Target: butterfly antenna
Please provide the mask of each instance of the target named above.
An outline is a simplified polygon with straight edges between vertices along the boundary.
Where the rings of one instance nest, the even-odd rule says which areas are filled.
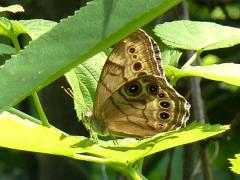
[[[77,99],[75,98],[74,100],[74,94],[72,89],[70,88],[66,88],[63,86],[61,86],[61,87],[67,95],[69,95],[75,102],[75,100],[80,104],[88,111],[90,112],[91,111],[86,105],[82,103]]]
[[[72,89],[68,88],[66,88],[63,86],[61,86],[61,87],[67,95],[69,95],[73,100],[74,98]]]

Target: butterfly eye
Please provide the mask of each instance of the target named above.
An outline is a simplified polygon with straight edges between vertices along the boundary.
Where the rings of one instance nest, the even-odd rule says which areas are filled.
[[[154,83],[152,83],[147,86],[147,90],[150,94],[154,94],[158,93],[158,85]]]
[[[141,89],[140,85],[138,84],[140,83],[134,82],[130,84],[129,84],[127,88],[127,91],[129,95],[131,95],[135,96],[139,94]]]
[[[160,118],[164,120],[165,120],[169,119],[170,115],[166,112],[162,112],[161,114],[160,112]]]

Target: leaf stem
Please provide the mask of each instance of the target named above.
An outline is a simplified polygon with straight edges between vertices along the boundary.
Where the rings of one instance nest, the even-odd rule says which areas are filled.
[[[195,52],[187,62],[183,65],[181,69],[184,69],[191,65],[199,56],[201,52],[202,51],[199,51]]]
[[[42,126],[43,125],[47,127],[50,127],[50,125],[46,116],[44,112],[41,104],[36,91],[35,90],[32,94],[33,98],[35,104],[40,118],[42,122]],[[21,49],[17,38],[14,34],[11,39],[16,50],[18,53]]]
[[[129,164],[116,161],[114,161],[102,158],[85,155],[79,154],[75,154],[71,157],[78,160],[82,160],[87,161],[98,163],[105,164],[119,171],[135,180],[142,180],[147,179],[140,173],[139,173],[130,165]]]
[[[131,167],[131,169],[129,166],[128,171],[129,175],[135,180],[143,180],[147,178],[144,177],[142,177],[144,176],[140,174],[135,170]]]
[[[9,107],[7,111],[20,117],[24,119],[27,119],[33,122],[38,124],[42,124],[41,121],[23,112],[18,110],[19,109],[16,109],[12,107]]]
[[[33,98],[35,104],[40,118],[42,122],[42,125],[48,127],[50,127],[50,125],[46,116],[43,109],[38,96],[36,91],[35,90],[32,94]]]
[[[17,52],[17,53],[21,50],[17,37],[15,35],[11,37],[12,42]]]
[[[102,158],[91,156],[79,154],[75,153],[77,154],[75,154],[71,157],[78,160],[88,161],[98,163],[105,164],[109,163],[109,160]]]

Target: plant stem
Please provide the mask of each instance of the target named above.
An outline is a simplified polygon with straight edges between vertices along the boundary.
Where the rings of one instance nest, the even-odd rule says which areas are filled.
[[[98,163],[105,164],[109,163],[109,160],[102,158],[100,158],[92,156],[85,155],[79,154],[77,154],[77,153],[73,155],[72,158],[79,160],[87,161],[90,162],[88,161]]]
[[[132,179],[136,180],[140,180],[147,179],[142,176],[143,175],[138,174],[136,170],[135,171],[132,167],[130,168],[129,166],[128,170],[128,174],[132,177]]]
[[[200,85],[200,79],[198,78],[191,78],[190,81],[191,84],[190,85],[192,92],[192,104],[193,114],[193,118],[204,124],[205,123],[204,110],[204,105],[203,101],[202,96]],[[204,142],[200,142],[200,154],[202,169],[203,179],[206,180],[212,180],[213,178],[211,170],[211,166],[210,162],[208,158],[207,146],[206,142],[202,141]],[[199,56],[202,51],[201,50],[196,52],[191,56],[191,57],[185,64],[182,68],[183,69],[189,66],[196,60],[199,59]],[[190,19],[188,9],[187,2],[186,0],[182,0],[182,4],[183,8],[184,19]],[[194,63],[198,66],[197,62]],[[190,56],[190,54],[192,52],[188,52]],[[190,175],[190,173],[188,177],[192,177]]]
[[[21,50],[18,40],[16,36],[12,37],[11,39],[15,48],[17,52],[17,53]]]
[[[9,107],[7,111],[20,117],[24,119],[27,119],[33,122],[38,124],[42,124],[41,121],[40,121],[37,119],[27,114],[12,107]]]
[[[81,160],[93,162],[103,164],[105,164],[112,167],[113,168],[119,171],[135,180],[142,180],[146,179],[143,175],[139,174],[132,166],[125,163],[114,161],[109,160],[107,159],[91,156],[79,154],[75,154],[71,157],[78,160]]]
[[[38,96],[37,94],[38,93],[34,91],[32,94],[33,98],[35,104],[39,115],[42,122],[42,125],[48,127],[50,127],[50,125],[46,116],[43,109]]]
[[[34,101],[35,104],[41,120],[42,121],[42,125],[47,126],[45,127],[50,127],[50,125],[44,112],[39,99],[36,91],[35,90],[32,94]],[[18,40],[16,36],[13,36],[11,40],[12,40],[14,46],[17,52],[19,52],[21,48],[20,47]],[[30,119],[32,119],[31,117]],[[28,118],[29,120],[29,117]]]
[[[184,69],[191,65],[199,56],[200,55],[200,51],[196,51],[198,52],[195,52],[187,62],[183,65],[181,69]]]

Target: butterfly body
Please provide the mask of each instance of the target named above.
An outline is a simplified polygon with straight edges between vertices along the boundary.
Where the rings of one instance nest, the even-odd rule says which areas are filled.
[[[142,30],[137,31],[123,40],[115,47],[109,56],[103,68],[98,84],[93,114],[90,118],[90,125],[92,129],[101,135],[130,136],[131,137],[145,137],[152,136],[160,132],[174,130],[184,126],[188,118],[190,105],[184,98],[173,89],[166,79],[161,64],[160,51],[156,43]]]

